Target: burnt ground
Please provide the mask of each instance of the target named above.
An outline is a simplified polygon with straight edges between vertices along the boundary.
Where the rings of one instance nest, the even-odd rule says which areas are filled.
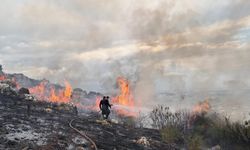
[[[0,93],[0,150],[27,150],[31,149],[38,150],[61,150],[90,149],[88,150],[94,149],[93,145],[85,138],[71,128],[70,128],[69,123],[72,119],[76,119],[72,123],[72,125],[83,133],[87,134],[95,143],[99,149],[110,150],[134,150],[149,150],[154,149],[161,150],[175,149],[174,147],[169,145],[161,140],[161,136],[157,130],[142,128],[136,128],[127,126],[117,123],[109,123],[99,120],[100,117],[95,113],[86,115],[80,115],[77,117],[72,106],[55,104],[45,102],[28,100],[17,95],[5,95]]]

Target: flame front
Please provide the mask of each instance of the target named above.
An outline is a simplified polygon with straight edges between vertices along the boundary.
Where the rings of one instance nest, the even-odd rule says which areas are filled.
[[[111,100],[113,101],[111,102],[125,106],[134,107],[134,100],[130,90],[129,82],[125,79],[123,77],[119,77],[117,80],[117,82],[119,86],[120,91],[120,95],[119,95]]]
[[[69,103],[71,100],[72,88],[68,81],[65,81],[65,89],[63,90],[59,90],[56,94],[56,91],[54,87],[51,88],[49,100],[51,100],[53,102],[65,103]]]
[[[36,87],[29,88],[30,93],[34,95],[39,99],[42,100],[42,99],[46,99],[45,92],[46,91],[45,88],[46,82],[42,81],[39,85],[35,86]]]
[[[71,86],[69,82],[67,81],[64,82],[65,87],[63,89],[57,88],[53,85],[49,84],[49,82],[47,81],[42,81],[41,83],[36,86],[29,88],[29,90],[32,95],[36,96],[38,100],[42,100],[59,103],[71,103],[71,102],[78,106],[80,108],[84,108],[88,109],[97,110],[99,109],[99,104],[101,100],[102,97],[97,97],[95,102],[96,103],[91,106],[86,105],[86,107],[83,103],[79,102],[73,101],[71,97],[73,91]],[[129,116],[137,116],[137,114],[135,111],[135,103],[130,87],[128,80],[122,77],[118,77],[120,78],[117,78],[117,83],[119,87],[119,92],[118,96],[112,97],[111,98],[111,102],[116,107],[113,107],[115,111],[119,114]],[[4,76],[0,76],[0,80],[3,80],[7,78]],[[12,80],[16,82],[18,87],[20,87],[20,85],[15,81],[17,80]]]
[[[34,87],[30,88],[29,89],[30,93],[34,95],[40,100],[45,100],[53,102],[64,103],[69,103],[71,99],[72,89],[72,88],[69,82],[67,81],[65,81],[65,86],[64,90],[59,90],[57,91],[54,86],[50,86],[49,91],[45,90],[49,88],[46,88],[47,84],[46,82],[42,82],[38,85]]]
[[[128,80],[122,77],[118,77],[117,80],[117,81],[119,88],[120,92],[119,95],[113,98],[112,99],[112,103],[117,104],[115,105],[122,106],[117,109],[116,108],[117,113],[124,115],[131,116],[137,116],[137,113],[134,111],[135,107],[135,102],[132,94],[131,91]]]
[[[71,98],[72,90],[72,88],[69,82],[67,81],[65,81],[65,89],[63,93],[63,97],[68,100]]]

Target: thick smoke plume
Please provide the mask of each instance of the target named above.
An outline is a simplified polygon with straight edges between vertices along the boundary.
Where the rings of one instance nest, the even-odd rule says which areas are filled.
[[[222,0],[218,2],[191,0],[161,0],[153,1],[149,0],[127,1],[117,0],[105,1],[93,0],[51,1],[47,0],[36,2],[29,0],[14,3],[13,1],[4,0],[0,8],[0,20],[2,24],[0,28],[0,63],[7,68],[6,72],[20,72],[37,79],[45,78],[57,83],[62,83],[66,78],[75,88],[80,87],[89,91],[96,91],[106,94],[115,95],[118,90],[116,83],[116,77],[123,76],[130,81],[136,99],[141,100],[143,104],[149,105],[157,103],[173,106],[177,108],[192,105],[210,96],[212,104],[222,108],[217,108],[224,111],[228,110],[226,105],[245,106],[249,104],[247,99],[250,87],[249,69],[249,49],[250,2],[240,0]]]

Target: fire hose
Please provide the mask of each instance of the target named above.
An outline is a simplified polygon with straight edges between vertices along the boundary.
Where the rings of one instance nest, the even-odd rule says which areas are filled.
[[[98,149],[94,141],[84,133],[83,133],[79,130],[72,126],[72,122],[73,122],[77,119],[72,119],[69,123],[70,128],[71,128],[77,132],[78,133],[85,138],[93,145],[95,150],[99,150]]]

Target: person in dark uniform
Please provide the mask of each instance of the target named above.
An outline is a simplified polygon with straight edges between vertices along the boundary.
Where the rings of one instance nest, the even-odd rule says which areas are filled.
[[[109,103],[109,96],[104,96],[102,100],[100,101],[99,106],[99,107],[102,112],[102,114],[104,119],[108,119],[108,117],[110,113],[110,109],[112,105]]]
[[[78,111],[76,106],[73,107],[75,115],[77,116],[78,115]]]

